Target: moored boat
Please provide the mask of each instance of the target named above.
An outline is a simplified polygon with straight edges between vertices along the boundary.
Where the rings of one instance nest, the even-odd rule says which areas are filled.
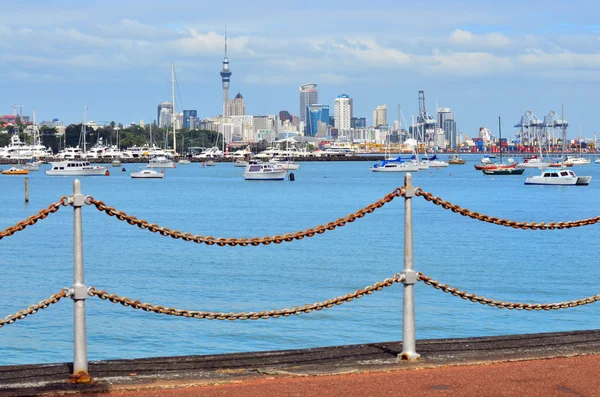
[[[90,176],[109,175],[107,167],[103,166],[91,165],[90,162],[81,160],[68,160],[70,161],[51,162],[51,168],[46,171],[46,175],[53,176]]]
[[[29,170],[15,167],[9,167],[11,168],[4,170],[4,169],[0,172],[4,175],[27,175],[29,172]]]
[[[246,166],[245,170],[243,175],[245,180],[283,180],[287,174],[287,170],[283,169],[284,168],[277,164],[263,163],[258,164],[250,164]]]
[[[483,174],[488,175],[520,175],[524,173],[525,169],[521,168],[495,168],[493,169],[484,169],[482,170]]]
[[[174,168],[174,162],[169,158],[165,156],[155,156],[149,160],[149,163],[147,164],[147,168]]]
[[[570,170],[548,170],[539,175],[526,178],[525,185],[561,185],[565,186],[574,185],[588,185],[591,181],[592,176],[576,176],[574,172]]]
[[[161,179],[165,176],[164,169],[160,171],[161,172],[151,169],[140,169],[140,170],[129,173],[131,178],[143,179]]]
[[[395,162],[393,161],[387,162],[384,160],[379,163],[375,165],[369,169],[374,172],[415,172],[419,170],[419,166],[415,164],[406,162]]]

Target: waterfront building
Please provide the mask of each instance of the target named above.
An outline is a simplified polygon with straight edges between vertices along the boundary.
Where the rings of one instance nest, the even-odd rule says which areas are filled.
[[[229,116],[228,109],[229,111],[228,103],[229,105],[229,94],[230,78],[233,72],[229,68],[229,63],[227,55],[227,34],[225,31],[225,54],[222,69],[220,73],[222,79],[223,99],[223,117],[226,118]]]
[[[171,126],[172,122],[171,117],[172,117],[173,107],[171,102],[162,102],[158,105],[157,112],[158,127],[167,127]]]
[[[227,111],[227,117],[236,116],[244,116],[246,113],[244,100],[242,95],[238,92],[234,99],[231,100],[227,105],[228,110]]]
[[[437,108],[437,123],[439,127],[444,131],[444,138],[449,144],[452,142],[456,143],[457,142],[455,117],[449,108]]]
[[[183,113],[183,128],[186,129],[195,129],[192,126],[193,123],[195,127],[197,115],[197,110],[184,110]]]
[[[373,112],[373,127],[377,128],[381,126],[387,126],[387,105],[384,104],[376,107]]]
[[[329,119],[329,106],[320,104],[312,104],[307,106],[307,118],[305,132],[305,136],[325,136],[327,133],[327,126]]]
[[[311,84],[305,84],[299,87],[300,93],[300,121],[306,124],[308,112],[308,107],[315,104],[318,104],[318,92],[316,88],[318,84],[309,83]]]
[[[330,114],[329,119],[328,126],[333,127],[335,126],[335,116],[331,115]]]
[[[335,128],[339,130],[347,130],[351,128],[351,121],[353,114],[353,108],[352,99],[346,94],[342,92],[335,100],[334,106]]]

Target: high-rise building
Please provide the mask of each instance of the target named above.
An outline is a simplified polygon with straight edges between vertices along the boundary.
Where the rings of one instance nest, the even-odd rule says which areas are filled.
[[[157,112],[157,122],[159,127],[171,126],[172,122],[171,117],[173,109],[171,102],[162,102],[158,105]]]
[[[183,128],[186,129],[192,129],[192,123],[195,127],[197,116],[197,110],[184,110],[183,113]]]
[[[351,127],[351,121],[353,113],[352,104],[352,100],[349,96],[342,92],[335,100],[334,107],[335,123],[335,127],[339,130],[349,130]]]
[[[366,127],[366,118],[360,118],[352,117],[351,120],[351,129],[365,129]]]
[[[305,135],[308,136],[325,135],[327,130],[327,124],[329,120],[329,106],[320,104],[312,104],[307,106],[307,118],[305,131]]]
[[[287,120],[291,122],[292,121],[292,117],[290,113],[288,111],[284,110],[283,110],[279,112],[279,119],[282,123]]]
[[[222,78],[223,98],[223,117],[225,118],[229,116],[228,112],[229,96],[228,97],[230,82],[230,78],[232,74],[231,70],[229,68],[229,64],[227,54],[227,35],[225,31],[225,54],[223,62],[223,67],[220,73]]]
[[[444,130],[444,138],[448,143],[452,145],[456,145],[457,141],[457,136],[456,123],[454,119],[454,115],[449,108],[437,108],[437,122],[439,127]]]
[[[227,117],[238,116],[244,116],[246,112],[245,111],[245,104],[243,98],[243,96],[238,91],[238,93],[235,97],[235,98],[230,101],[229,102],[227,106],[228,110],[227,111]]]
[[[308,106],[315,104],[318,104],[318,92],[316,88],[318,84],[314,84],[305,84],[299,87],[300,93],[300,121],[305,122],[306,124],[308,111]]]
[[[376,107],[376,108],[373,112],[373,126],[376,128],[380,126],[386,126],[387,124],[387,106],[385,105],[381,105]]]

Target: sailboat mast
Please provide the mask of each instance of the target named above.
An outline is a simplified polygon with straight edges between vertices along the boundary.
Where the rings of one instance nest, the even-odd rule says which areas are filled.
[[[172,118],[173,140],[173,155],[175,158],[176,154],[176,138],[175,133],[176,129],[175,100],[175,84],[174,82],[175,80],[174,63],[172,63]]]
[[[498,117],[499,121],[499,140],[500,148],[499,146],[500,156],[500,162],[502,165],[502,145],[501,128],[501,118],[500,116]]]
[[[84,105],[84,119],[82,128],[83,132],[83,152],[85,158],[86,150],[86,132],[87,114],[87,105]]]

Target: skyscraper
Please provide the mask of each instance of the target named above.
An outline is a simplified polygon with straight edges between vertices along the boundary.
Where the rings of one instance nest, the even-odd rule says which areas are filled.
[[[227,35],[225,31],[225,54],[223,62],[223,68],[220,73],[222,78],[223,98],[223,117],[225,118],[229,116],[228,111],[228,107],[229,97],[228,97],[230,82],[230,77],[232,74],[231,70],[229,70],[229,64],[227,56]]]
[[[349,130],[351,127],[351,122],[353,110],[352,107],[352,100],[349,96],[342,92],[335,100],[334,107],[335,127],[340,130]]]
[[[184,110],[183,113],[183,128],[188,129],[192,129],[193,127],[191,126],[195,126],[197,117],[197,110]]]
[[[305,136],[315,136],[318,134],[325,135],[327,130],[327,126],[329,119],[329,106],[320,104],[312,104],[307,106],[307,114],[306,129]]]
[[[449,108],[437,108],[437,121],[440,128],[444,130],[444,139],[450,144],[454,145],[457,143],[456,128],[456,123],[454,119],[454,115]]]
[[[173,109],[171,102],[163,102],[158,105],[157,111],[157,123],[159,127],[167,127],[172,125],[172,120],[171,120]]]
[[[301,122],[307,122],[308,106],[318,103],[318,92],[316,88],[317,84],[310,83],[300,86],[300,110],[299,114]]]
[[[387,125],[387,106],[385,105],[381,105],[376,107],[376,108],[373,112],[373,126],[376,128],[380,126],[384,126]]]
[[[245,104],[243,98],[243,96],[238,92],[234,99],[230,100],[228,104],[228,112],[227,110],[228,117],[233,116],[244,116],[245,114]]]

